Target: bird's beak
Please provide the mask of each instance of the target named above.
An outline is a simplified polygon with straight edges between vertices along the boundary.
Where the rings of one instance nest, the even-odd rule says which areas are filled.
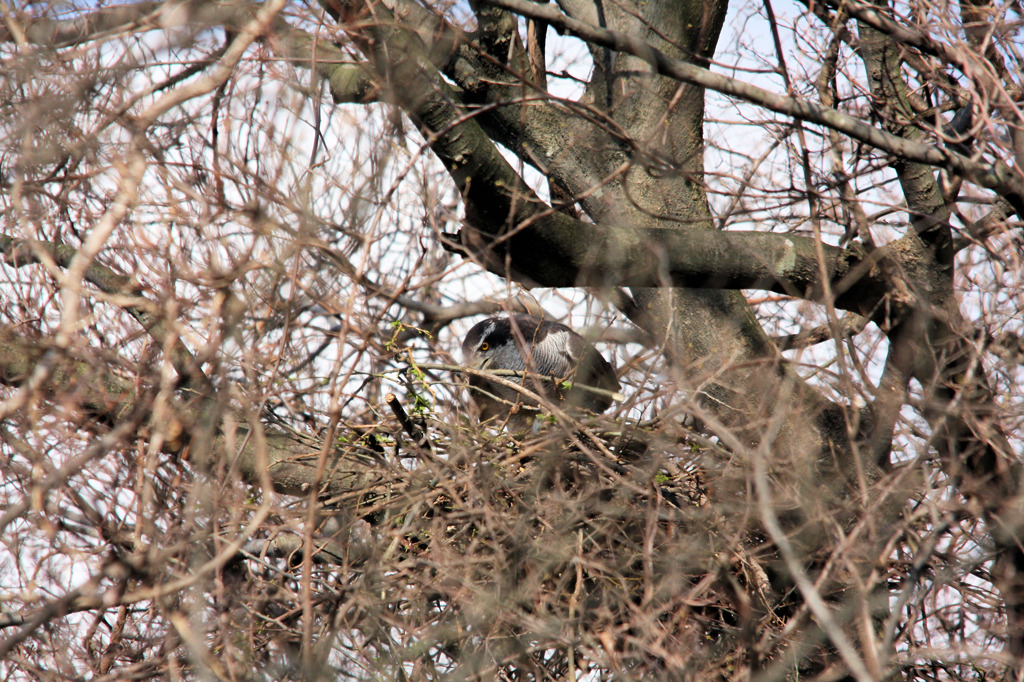
[[[474,353],[470,359],[469,366],[474,369],[479,370],[485,370],[491,358],[487,357],[482,357]]]

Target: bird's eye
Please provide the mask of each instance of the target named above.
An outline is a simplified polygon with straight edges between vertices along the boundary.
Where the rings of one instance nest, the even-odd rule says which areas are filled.
[[[490,344],[486,342],[484,342],[480,345],[479,350],[481,351],[485,351],[489,350],[490,346]]]

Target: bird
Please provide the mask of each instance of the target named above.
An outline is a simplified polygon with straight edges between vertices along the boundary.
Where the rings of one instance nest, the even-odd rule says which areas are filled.
[[[532,378],[507,376],[501,378],[518,383],[562,408],[575,413],[582,412],[601,413],[610,407],[621,386],[612,365],[577,333],[564,324],[524,314],[490,317],[471,327],[463,342],[462,349],[467,366],[479,370],[512,370],[540,376]],[[523,430],[531,427],[540,407],[538,403],[514,389],[471,374],[469,380],[473,397],[484,421],[494,418],[506,423],[511,430]],[[566,381],[572,386],[565,390]]]

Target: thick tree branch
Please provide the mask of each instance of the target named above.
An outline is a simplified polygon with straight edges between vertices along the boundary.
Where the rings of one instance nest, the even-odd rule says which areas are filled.
[[[907,262],[917,266],[907,271],[909,301],[902,314],[895,317],[889,336],[890,350],[875,406],[876,418],[871,443],[872,453],[881,466],[888,463],[896,420],[911,378],[919,380],[926,395],[925,416],[933,430],[935,447],[943,457],[944,467],[964,494],[983,502],[986,519],[996,538],[1003,574],[997,582],[1007,603],[1009,648],[1019,660],[1024,651],[1024,556],[1020,521],[1006,522],[1019,514],[1023,470],[999,424],[983,416],[992,410],[994,399],[974,345],[960,333],[968,326],[962,322],[954,292],[952,231],[948,221],[950,211],[932,171],[925,165],[900,158],[893,164],[905,197],[913,230],[903,241],[916,255]],[[922,132],[910,124],[916,117],[901,70],[902,47],[890,36],[860,22],[861,49],[876,111],[891,133],[906,138],[920,138]],[[879,11],[887,11],[887,5],[879,2]]]
[[[201,470],[210,470],[219,465],[235,465],[245,479],[257,486],[268,475],[275,490],[283,494],[305,497],[316,480],[317,465],[322,445],[315,442],[303,442],[294,436],[280,432],[266,431],[259,440],[247,436],[245,428],[235,432],[232,438],[218,432],[208,444],[186,443],[193,427],[207,416],[205,412],[178,404],[174,416],[177,426],[160,426],[179,435],[180,439],[166,438],[165,446],[171,454],[179,454],[184,446],[190,462]],[[95,364],[70,358],[40,341],[31,341],[5,328],[0,328],[0,383],[19,387],[31,377],[41,362],[50,363],[45,380],[36,388],[49,398],[67,402],[70,397],[96,417],[114,423],[135,410],[140,396],[136,383]],[[321,493],[326,496],[349,497],[370,490],[377,479],[376,459],[356,445],[343,453],[339,451],[329,462],[322,480]]]
[[[38,388],[51,396],[75,396],[82,407],[91,413],[114,421],[130,411],[138,397],[136,388],[130,380],[84,362],[63,358],[53,358],[48,360],[50,364],[47,380]],[[0,326],[0,383],[19,387],[32,376],[37,367],[46,357],[49,347],[41,342],[33,342]]]
[[[457,96],[438,74],[415,34],[400,27],[383,7],[374,6],[375,19],[368,29],[374,36],[356,35],[371,57],[385,60],[376,64],[377,72],[390,81],[393,94],[417,123],[462,193],[472,228],[461,233],[462,249],[480,258],[496,275],[511,276],[526,284],[556,287],[585,286],[683,287],[723,289],[759,288],[820,301],[823,292],[817,248],[813,239],[753,232],[721,232],[691,229],[632,229],[585,223],[555,211],[542,202],[511,167],[473,118],[464,116],[456,104]],[[826,246],[824,271],[831,275],[837,306],[869,317],[875,314],[888,286],[873,270],[876,263],[855,247],[846,250]]]
[[[590,42],[634,55],[649,63],[659,73],[683,82],[697,85],[762,106],[772,111],[833,129],[859,141],[907,160],[945,169],[1000,194],[1013,206],[1016,213],[1024,218],[1024,180],[1017,171],[1003,163],[984,163],[975,161],[948,149],[906,140],[871,126],[850,115],[801,99],[786,97],[668,56],[647,44],[623,33],[600,28],[573,19],[563,14],[553,5],[542,5],[526,0],[486,0],[491,3],[529,17],[546,21],[554,27]]]
[[[793,334],[776,337],[772,340],[781,351],[785,351],[805,348],[837,338],[835,331],[839,331],[838,338],[850,338],[860,333],[868,323],[868,319],[854,313],[845,317],[838,321],[838,325],[827,324]]]
[[[980,219],[967,225],[966,236],[957,237],[954,241],[954,248],[956,252],[980,242],[984,242],[993,236],[1008,230],[1007,219],[1012,213],[1012,207],[1004,200],[998,199],[993,204],[989,213]],[[1017,229],[1024,227],[1024,223],[1017,223]]]
[[[528,284],[559,287],[585,286],[681,287],[721,289],[760,289],[821,302],[824,292],[819,272],[818,256],[813,238],[745,231],[677,230],[643,229],[597,225],[574,220],[566,215],[549,213],[509,235],[491,234],[491,243],[478,245],[479,238],[464,234],[462,240],[471,246],[457,248],[483,254],[491,247],[508,254]],[[836,306],[871,318],[889,287],[875,267],[885,256],[899,256],[899,249],[885,249],[869,255],[855,245],[845,249],[825,245],[823,249],[826,260],[824,266],[836,295]]]
[[[841,10],[859,22],[889,36],[902,45],[915,47],[923,53],[938,57],[942,62],[953,66],[966,77],[973,79],[981,79],[988,90],[1005,92],[1009,101],[1004,103],[1011,104],[1020,96],[1020,86],[1011,80],[1001,84],[996,77],[997,70],[991,71],[965,58],[970,53],[935,40],[925,31],[916,26],[900,23],[890,16],[890,12],[870,2],[838,2],[834,0],[826,0],[825,4],[836,11]]]
[[[100,8],[90,12],[80,14],[70,19],[59,20],[36,16],[21,12],[10,13],[0,25],[0,42],[24,42],[30,44],[55,48],[78,45],[126,30],[144,26],[155,29],[159,27],[160,9],[170,3],[162,2],[140,2]]]
[[[927,165],[898,158],[892,165],[896,171],[909,211],[911,226],[930,252],[922,256],[932,261],[938,269],[936,283],[943,296],[951,294],[953,267],[952,229],[949,223],[950,210],[945,201],[934,174]],[[911,124],[918,116],[902,74],[901,47],[890,37],[865,24],[860,24],[860,54],[865,64],[876,113],[891,134],[907,140],[921,140],[923,132]]]
[[[142,298],[142,287],[133,278],[119,274],[99,263],[91,262],[83,278],[106,294],[118,297],[123,308],[143,326],[162,350],[168,347],[167,328],[160,316],[155,314],[156,306]],[[15,267],[19,267],[38,262],[42,256],[52,259],[53,263],[62,268],[68,268],[78,251],[68,245],[46,242],[17,240],[5,235],[0,235],[0,254],[7,263]],[[171,361],[181,380],[183,388],[190,386],[202,394],[212,393],[212,386],[193,355],[179,339],[175,339],[171,347]]]

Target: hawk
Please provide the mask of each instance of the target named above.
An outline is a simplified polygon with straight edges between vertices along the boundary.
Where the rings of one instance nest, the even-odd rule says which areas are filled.
[[[601,413],[613,403],[612,395],[621,389],[614,367],[578,334],[564,324],[527,315],[520,314],[506,317],[491,317],[480,322],[470,329],[462,345],[467,366],[481,370],[510,370],[530,373],[539,377],[505,376],[501,378],[518,383],[564,409]],[[530,427],[538,408],[538,404],[512,388],[498,384],[478,376],[469,376],[473,397],[484,419],[498,418],[515,428]]]

